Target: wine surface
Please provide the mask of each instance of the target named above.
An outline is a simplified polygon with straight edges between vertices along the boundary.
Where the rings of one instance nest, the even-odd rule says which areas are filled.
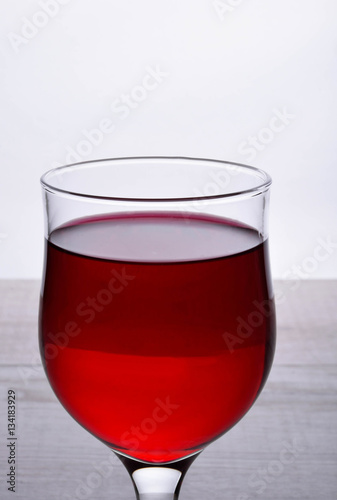
[[[133,214],[74,221],[71,225],[54,230],[47,243],[40,312],[40,345],[47,375],[55,393],[68,412],[84,427],[115,450],[148,462],[168,462],[191,454],[229,429],[247,412],[256,398],[268,374],[274,353],[275,321],[269,273],[267,242],[263,242],[255,231],[230,221],[175,214]]]

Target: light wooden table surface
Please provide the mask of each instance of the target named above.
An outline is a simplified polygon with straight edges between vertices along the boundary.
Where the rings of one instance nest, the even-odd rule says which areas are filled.
[[[337,312],[337,281],[302,281],[297,284],[289,282],[275,282],[275,289],[284,293],[277,301],[278,323],[278,338],[276,359],[265,389],[255,405],[245,418],[226,435],[208,447],[192,466],[184,481],[180,500],[223,500],[287,500],[292,499],[333,500],[337,499],[337,406],[336,402]],[[133,487],[126,471],[117,459],[111,460],[112,454],[107,448],[78,425],[60,405],[49,386],[40,364],[37,342],[37,314],[39,283],[35,281],[0,281],[0,325],[1,331],[0,370],[0,498],[4,500],[16,498],[21,500],[134,499]],[[17,394],[17,492],[7,492],[6,475],[8,471],[7,456],[7,390],[14,388]]]

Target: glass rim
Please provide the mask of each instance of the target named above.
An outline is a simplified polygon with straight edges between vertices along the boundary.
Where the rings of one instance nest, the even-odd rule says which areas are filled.
[[[43,174],[40,178],[40,182],[44,190],[52,193],[87,199],[91,199],[122,202],[188,202],[202,200],[211,200],[225,198],[232,198],[247,195],[251,195],[255,196],[264,192],[272,185],[272,179],[270,175],[262,169],[241,163],[215,159],[179,156],[131,156],[129,157],[123,157],[103,158],[78,162],[64,165],[50,169]],[[176,162],[183,161],[192,164],[195,162],[212,164],[213,166],[232,167],[238,167],[244,170],[248,171],[261,179],[261,183],[255,186],[250,188],[216,194],[182,197],[164,197],[160,198],[148,197],[132,197],[109,196],[78,192],[61,188],[54,185],[48,181],[48,177],[56,173],[64,170],[85,168],[105,162],[125,162],[125,164],[134,161],[169,161]]]

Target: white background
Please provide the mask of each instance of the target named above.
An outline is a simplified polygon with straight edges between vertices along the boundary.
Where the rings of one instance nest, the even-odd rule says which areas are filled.
[[[43,257],[43,225],[39,176],[55,164],[65,164],[69,150],[81,149],[84,133],[96,128],[107,117],[114,126],[114,132],[105,133],[101,142],[81,155],[81,159],[139,155],[176,155],[215,158],[252,164],[268,171],[273,178],[270,230],[272,269],[275,278],[288,277],[293,266],[300,266],[304,278],[337,278],[337,249],[331,246],[325,261],[317,261],[315,250],[327,237],[337,242],[336,213],[336,164],[337,2],[333,0],[196,0],[18,0],[11,2],[0,1],[1,56],[0,95],[1,180],[0,245],[1,278],[40,278]],[[141,83],[150,66],[169,74],[136,108],[130,109],[126,118],[111,108],[112,103]],[[285,125],[278,121],[278,132],[265,131],[279,112],[290,115]],[[247,150],[248,137],[259,137],[258,146]],[[54,11],[42,15],[42,4],[54,4]]]

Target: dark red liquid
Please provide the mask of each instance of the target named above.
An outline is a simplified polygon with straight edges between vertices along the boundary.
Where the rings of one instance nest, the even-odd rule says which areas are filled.
[[[71,415],[88,430],[116,450],[148,462],[166,462],[186,456],[200,449],[234,425],[253,404],[268,374],[274,353],[275,324],[266,245],[252,229],[241,227],[233,222],[165,214],[139,215],[78,221],[53,232],[47,245],[40,317],[41,350],[49,380],[58,398]]]

